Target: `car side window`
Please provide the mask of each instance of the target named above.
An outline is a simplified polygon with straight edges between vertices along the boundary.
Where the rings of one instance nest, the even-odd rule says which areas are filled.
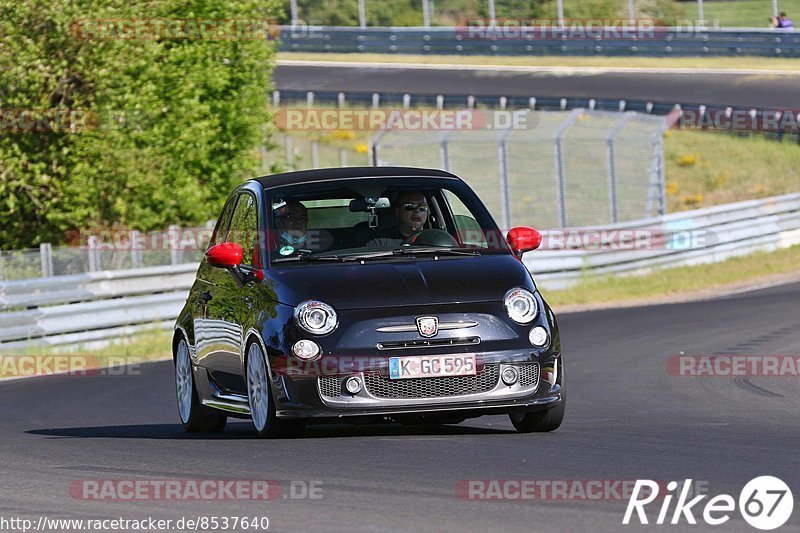
[[[243,248],[243,256],[242,265],[260,267],[260,248],[258,245],[258,227],[257,204],[254,196],[248,193],[240,194],[234,211],[226,241],[238,244]]]
[[[232,212],[237,198],[231,198],[224,207],[222,212],[218,220],[209,244],[209,248],[216,245],[224,242],[230,226]]]

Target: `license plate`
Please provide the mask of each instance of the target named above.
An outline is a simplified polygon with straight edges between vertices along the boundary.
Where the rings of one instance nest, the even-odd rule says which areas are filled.
[[[476,362],[475,355],[442,355],[438,356],[394,357],[389,358],[390,379],[402,379],[432,377],[465,376],[476,375]]]

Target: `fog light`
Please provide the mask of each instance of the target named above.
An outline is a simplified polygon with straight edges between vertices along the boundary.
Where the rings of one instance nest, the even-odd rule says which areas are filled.
[[[538,326],[533,328],[530,332],[529,337],[531,344],[538,347],[542,347],[546,345],[549,337],[547,331],[542,326]]]
[[[504,384],[510,386],[517,382],[518,374],[517,370],[513,367],[505,367],[501,374],[501,378]]]
[[[305,360],[312,359],[318,356],[320,352],[320,347],[315,342],[308,340],[300,340],[295,343],[292,348],[293,354],[299,358]]]
[[[348,392],[353,395],[357,394],[361,391],[362,387],[362,382],[360,378],[356,377],[349,377],[345,383],[345,387]]]

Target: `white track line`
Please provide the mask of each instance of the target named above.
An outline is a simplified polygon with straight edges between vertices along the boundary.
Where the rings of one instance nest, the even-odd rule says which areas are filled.
[[[655,74],[700,74],[711,75],[715,74],[736,75],[781,75],[800,76],[800,70],[764,69],[712,69],[696,67],[690,68],[621,67],[587,67],[488,65],[410,63],[380,62],[332,61],[320,60],[294,60],[278,59],[277,66],[343,67],[370,69],[392,69],[443,70],[535,73],[563,75],[578,75],[616,73]]]

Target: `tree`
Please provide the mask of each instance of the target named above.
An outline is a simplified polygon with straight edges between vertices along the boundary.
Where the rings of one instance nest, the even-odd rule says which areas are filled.
[[[43,242],[62,243],[72,231],[114,225],[143,230],[160,229],[170,224],[201,223],[213,216],[234,185],[259,170],[260,147],[268,143],[270,79],[274,63],[275,35],[268,23],[280,13],[278,0],[159,0],[131,4],[118,0],[53,1],[27,0],[0,0],[0,249],[25,247]]]

